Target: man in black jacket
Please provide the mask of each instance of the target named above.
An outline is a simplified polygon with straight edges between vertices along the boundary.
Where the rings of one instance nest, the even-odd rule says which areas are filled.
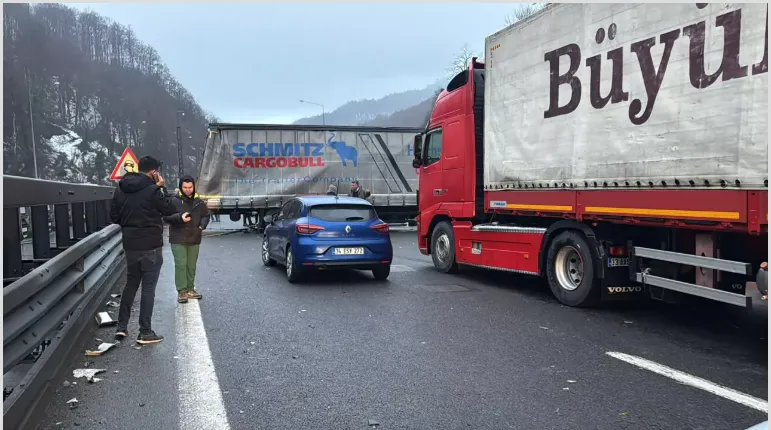
[[[163,241],[163,231],[162,216],[168,216],[179,222],[190,222],[189,214],[178,212],[165,193],[164,180],[158,172],[160,165],[159,161],[149,156],[140,159],[137,173],[127,172],[121,180],[114,194],[111,211],[111,221],[121,226],[123,242],[127,263],[127,280],[121,298],[116,338],[122,339],[128,336],[127,329],[134,300],[140,285],[142,289],[140,303],[138,344],[160,343],[164,338],[152,330],[151,323],[156,287],[163,261],[162,251]]]
[[[180,180],[178,193],[171,199],[176,211],[190,214],[190,222],[183,222],[173,215],[163,218],[170,224],[169,233],[169,240],[174,258],[175,268],[175,282],[178,293],[178,303],[187,303],[189,299],[201,299],[202,295],[195,290],[195,282],[196,268],[202,236],[202,232],[208,225],[210,218],[206,203],[200,199],[195,191],[195,183],[193,177],[185,175]]]

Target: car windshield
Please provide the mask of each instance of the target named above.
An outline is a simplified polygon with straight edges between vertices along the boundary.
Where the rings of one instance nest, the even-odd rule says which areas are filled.
[[[320,205],[311,207],[309,215],[314,218],[325,221],[332,222],[359,221],[369,221],[377,216],[373,207],[367,205],[347,204],[330,204],[328,205]]]

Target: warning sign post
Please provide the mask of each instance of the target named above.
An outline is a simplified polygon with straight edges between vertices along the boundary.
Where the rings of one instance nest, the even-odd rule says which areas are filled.
[[[128,172],[138,172],[138,160],[130,148],[126,148],[123,153],[118,162],[114,168],[111,174],[110,179],[114,181],[118,181]]]

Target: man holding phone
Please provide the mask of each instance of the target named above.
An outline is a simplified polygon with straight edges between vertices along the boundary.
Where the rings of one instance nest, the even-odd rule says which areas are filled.
[[[123,243],[127,264],[127,280],[121,298],[116,338],[121,339],[128,337],[128,325],[135,296],[141,285],[138,344],[151,344],[161,342],[164,338],[152,330],[151,323],[156,287],[162,265],[163,229],[162,217],[166,216],[181,223],[189,222],[191,218],[188,213],[179,213],[166,194],[164,180],[158,171],[161,163],[153,157],[146,156],[139,160],[138,172],[127,172],[121,180],[114,194],[111,211],[111,221],[121,226]]]

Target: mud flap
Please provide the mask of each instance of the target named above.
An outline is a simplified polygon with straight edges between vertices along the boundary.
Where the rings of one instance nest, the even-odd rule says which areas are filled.
[[[620,259],[613,259],[609,257],[605,257],[602,262],[604,266],[604,276],[602,280],[602,284],[601,297],[603,301],[620,301],[639,300],[648,297],[647,287],[630,279],[630,267],[627,265],[618,265]],[[629,265],[634,260],[629,258]]]

